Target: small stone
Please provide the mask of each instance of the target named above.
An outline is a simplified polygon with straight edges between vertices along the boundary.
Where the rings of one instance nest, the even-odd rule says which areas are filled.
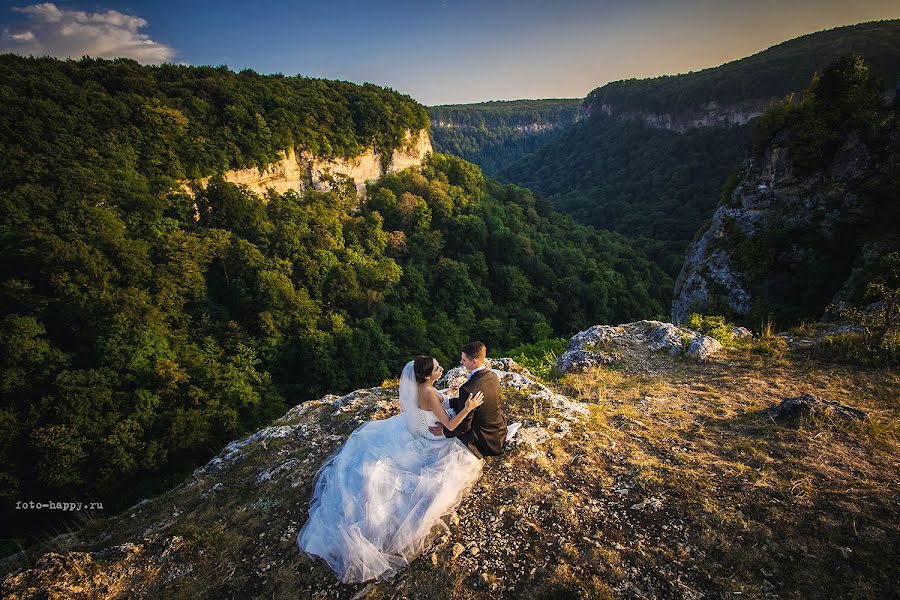
[[[465,551],[465,547],[459,543],[455,543],[452,548],[451,555],[452,559],[456,559]]]
[[[658,510],[662,506],[662,502],[658,499],[651,497],[633,505],[630,508],[633,510],[642,510],[648,507],[654,510]]]
[[[733,337],[737,339],[743,339],[752,338],[753,334],[747,328],[743,327],[735,327],[732,331]]]

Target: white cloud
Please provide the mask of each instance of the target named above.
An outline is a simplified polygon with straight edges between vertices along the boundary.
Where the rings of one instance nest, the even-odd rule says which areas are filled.
[[[103,58],[128,57],[145,64],[155,64],[172,61],[176,53],[174,49],[155,41],[139,30],[149,25],[145,19],[112,10],[93,13],[60,9],[54,3],[43,3],[20,7],[14,7],[13,10],[28,16],[28,24],[16,31],[4,30],[0,44],[0,52],[11,52],[38,56],[47,55],[63,58],[79,58],[85,55]]]
[[[27,42],[35,40],[35,36],[33,32],[29,31],[23,31],[25,32],[19,33],[8,34],[10,38],[18,42]]]

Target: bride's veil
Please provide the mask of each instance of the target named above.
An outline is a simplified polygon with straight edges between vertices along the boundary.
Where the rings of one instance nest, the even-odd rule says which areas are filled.
[[[407,426],[411,433],[416,433],[418,422],[418,402],[417,385],[414,373],[414,361],[409,361],[404,367],[401,374],[399,388],[399,401],[401,412],[405,417]]]

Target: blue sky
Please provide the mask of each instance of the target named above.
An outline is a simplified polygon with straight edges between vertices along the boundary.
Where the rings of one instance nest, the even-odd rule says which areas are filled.
[[[250,68],[261,73],[297,74],[379,84],[397,89],[428,105],[519,98],[583,97],[593,88],[613,80],[699,70],[758,52],[776,43],[817,30],[878,19],[900,18],[900,4],[895,0],[795,0],[743,2],[732,0],[633,0],[626,2],[559,0],[544,3],[532,0],[459,0],[304,2],[165,1],[161,2],[91,1],[44,3],[14,2],[0,4],[0,51],[59,56],[128,56],[145,63],[225,64],[236,70]]]

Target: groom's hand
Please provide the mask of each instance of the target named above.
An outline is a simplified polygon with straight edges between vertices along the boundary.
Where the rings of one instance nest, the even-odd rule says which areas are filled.
[[[442,426],[440,425],[429,426],[429,430],[433,435],[438,436],[442,436],[444,435]]]

